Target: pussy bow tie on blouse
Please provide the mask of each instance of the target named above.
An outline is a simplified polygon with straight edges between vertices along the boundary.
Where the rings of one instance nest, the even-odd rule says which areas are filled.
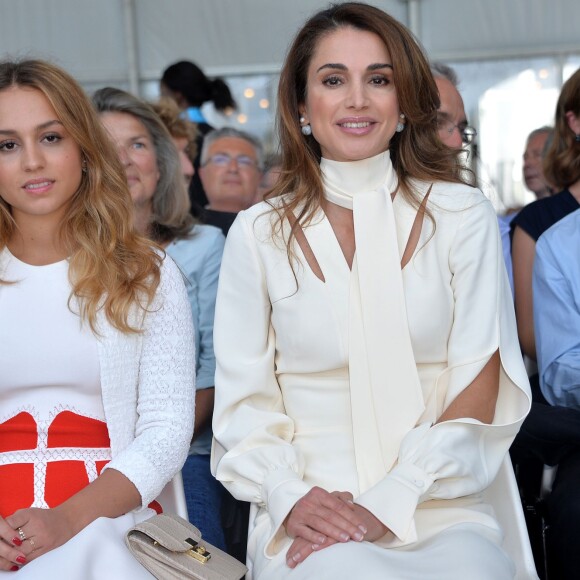
[[[408,324],[394,211],[391,194],[396,191],[398,182],[388,151],[373,158],[345,163],[322,159],[321,164],[326,200],[353,211],[356,251],[352,266],[349,311],[349,370],[355,453],[361,494],[385,477],[397,459],[401,440],[414,427],[425,408],[412,347]]]

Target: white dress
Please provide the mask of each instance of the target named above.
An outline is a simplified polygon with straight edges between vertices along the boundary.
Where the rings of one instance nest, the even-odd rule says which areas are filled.
[[[247,555],[254,579],[307,578],[377,578],[450,580],[514,578],[514,566],[501,549],[502,533],[490,506],[484,503],[479,494],[493,479],[529,407],[529,389],[518,346],[512,302],[502,257],[497,222],[491,205],[478,190],[463,185],[434,183],[427,205],[436,221],[435,232],[426,218],[416,250],[402,273],[409,329],[425,411],[402,440],[394,466],[370,487],[362,480],[354,441],[376,427],[376,417],[371,411],[366,428],[354,422],[352,394],[357,387],[349,383],[349,319],[351,274],[329,221],[321,211],[304,232],[325,279],[317,278],[297,244],[295,249],[299,262],[290,268],[284,243],[272,239],[270,206],[261,203],[240,214],[229,233],[220,274],[214,338],[217,362],[214,422],[213,472],[236,498],[253,502]],[[339,544],[313,554],[291,572],[284,559],[291,542],[282,524],[295,502],[316,485],[331,491],[348,491],[392,531],[373,544],[367,542]],[[470,418],[433,424],[459,393],[471,383],[493,353],[499,349],[501,360],[500,387],[494,422],[488,426]],[[385,171],[386,158],[323,166],[323,174],[360,192],[370,189],[369,180]],[[396,220],[396,243],[402,256],[416,213],[399,194],[392,203]],[[415,183],[418,192],[425,194],[430,184]]]
[[[0,397],[0,489],[0,515],[9,517],[16,509],[28,507],[54,508],[95,479],[112,458],[111,447],[101,392],[101,379],[97,340],[87,325],[66,306],[70,293],[67,260],[45,266],[34,266],[21,262],[4,249],[0,254],[2,278],[16,283],[3,286],[0,295]],[[124,535],[129,528],[155,514],[153,509],[146,508],[115,518],[99,518],[62,546],[28,563],[18,572],[19,578],[67,579],[78,580],[112,578],[153,578],[133,557],[124,545]],[[0,572],[0,576],[8,576],[12,572]]]

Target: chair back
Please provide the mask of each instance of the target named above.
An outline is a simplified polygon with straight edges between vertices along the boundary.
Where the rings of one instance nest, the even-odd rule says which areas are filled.
[[[519,493],[510,459],[506,456],[497,476],[491,485],[484,491],[484,499],[494,508],[496,516],[504,532],[503,547],[516,565],[516,580],[534,580],[538,579]]]
[[[181,472],[178,472],[168,484],[163,489],[157,498],[157,500],[161,505],[164,512],[177,514],[183,518],[188,519],[187,505],[186,502]]]

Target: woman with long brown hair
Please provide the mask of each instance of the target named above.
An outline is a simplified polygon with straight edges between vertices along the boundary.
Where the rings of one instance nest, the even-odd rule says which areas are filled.
[[[215,326],[216,374],[213,468],[217,478],[239,499],[253,502],[247,555],[255,578],[352,578],[508,579],[514,576],[514,566],[501,547],[501,528],[480,493],[494,478],[529,407],[528,385],[517,343],[511,296],[503,263],[495,213],[481,192],[463,183],[456,154],[441,144],[437,134],[438,93],[426,59],[409,30],[379,9],[360,3],[343,3],[310,17],[294,40],[282,70],[278,94],[282,171],[272,197],[239,215],[228,236],[220,276]]]
[[[544,177],[556,194],[536,201],[526,206],[511,222],[512,246],[512,258],[514,282],[514,296],[519,338],[522,350],[530,359],[536,361],[536,351],[534,331],[532,279],[536,242],[545,231],[564,217],[580,208],[580,127],[577,120],[580,116],[580,70],[577,70],[564,84],[556,106],[554,135],[543,162]],[[532,384],[538,384],[534,378]]]
[[[155,513],[149,506],[185,461],[193,427],[194,397],[194,339],[185,286],[176,265],[134,230],[132,203],[122,165],[88,98],[71,76],[50,63],[32,60],[0,63],[0,321],[0,545],[0,570],[18,570],[23,578],[28,578],[106,578],[149,578],[123,545],[126,529]]]

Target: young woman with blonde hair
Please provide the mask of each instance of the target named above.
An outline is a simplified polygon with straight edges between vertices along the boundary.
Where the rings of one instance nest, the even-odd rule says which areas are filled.
[[[75,81],[60,68],[43,61],[0,62],[0,294],[0,488],[0,570],[18,570],[22,578],[70,578],[150,577],[124,547],[123,536],[129,527],[155,513],[148,506],[184,463],[192,432],[194,407],[193,332],[185,288],[177,267],[133,229],[133,207],[122,166],[89,100]]]

